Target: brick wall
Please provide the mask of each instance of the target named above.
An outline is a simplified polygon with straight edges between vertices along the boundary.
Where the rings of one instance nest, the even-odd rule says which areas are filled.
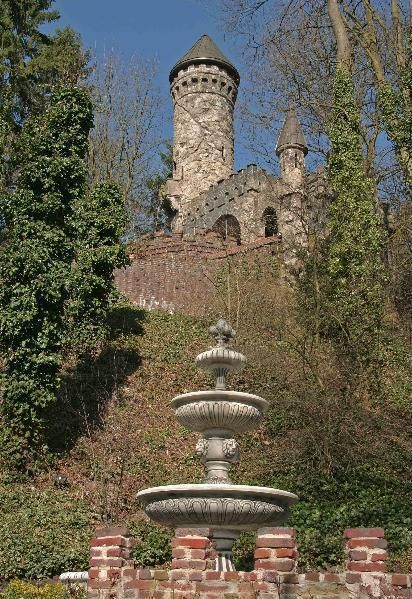
[[[134,247],[130,255],[131,265],[127,268],[116,271],[115,276],[116,287],[134,304],[147,309],[160,309],[171,312],[182,311],[194,315],[203,314],[205,306],[210,305],[211,298],[216,292],[214,280],[219,269],[229,260],[233,262],[246,256],[250,257],[267,253],[277,253],[279,249],[278,237],[257,240],[253,243],[239,246],[234,240],[223,241],[214,233],[183,238],[181,234],[167,235],[160,233],[152,239],[145,239]]]
[[[91,543],[91,554],[88,587],[88,599],[140,599],[144,598],[163,599],[187,598],[224,599],[312,599],[387,598],[412,598],[412,575],[386,573],[386,542],[382,528],[359,528],[346,530],[344,535],[347,560],[343,571],[338,573],[324,572],[297,573],[298,555],[298,542],[293,528],[261,528],[256,535],[255,568],[252,572],[219,572],[215,570],[216,554],[210,530],[206,528],[190,529],[177,529],[172,544],[173,558],[169,569],[159,569],[135,568],[130,556],[132,542],[125,528],[99,529]]]

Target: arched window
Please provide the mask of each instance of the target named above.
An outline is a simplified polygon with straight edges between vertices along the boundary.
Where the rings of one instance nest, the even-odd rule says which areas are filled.
[[[264,210],[262,218],[264,223],[264,231],[265,237],[272,237],[278,234],[278,226],[276,210],[273,207],[269,207]]]
[[[229,214],[225,214],[218,218],[211,229],[216,233],[223,239],[232,238],[236,239],[237,243],[240,244],[241,238],[241,234],[239,221],[234,216]]]

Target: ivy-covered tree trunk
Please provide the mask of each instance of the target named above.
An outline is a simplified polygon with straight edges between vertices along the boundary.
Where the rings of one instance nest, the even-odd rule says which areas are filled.
[[[84,195],[86,177],[85,158],[89,131],[93,123],[92,104],[84,91],[76,88],[55,93],[45,117],[28,123],[20,139],[21,168],[15,193],[2,193],[0,200],[0,214],[4,215],[7,228],[7,240],[1,247],[0,260],[0,340],[5,369],[2,386],[0,447],[2,462],[7,461],[7,467],[22,468],[31,459],[42,454],[44,441],[43,434],[44,416],[48,406],[56,398],[62,341],[64,334],[63,310],[67,295],[66,285],[73,257],[70,222],[74,202]]]
[[[347,67],[340,63],[336,70],[334,78],[334,104],[329,126],[329,136],[331,147],[329,162],[329,177],[335,196],[331,209],[330,236],[326,262],[326,297],[329,331],[342,347],[359,360],[367,360],[373,356],[378,346],[381,328],[384,296],[383,291],[384,278],[383,251],[384,242],[383,231],[376,206],[374,182],[365,176],[359,128],[360,113],[355,103],[352,77]]]

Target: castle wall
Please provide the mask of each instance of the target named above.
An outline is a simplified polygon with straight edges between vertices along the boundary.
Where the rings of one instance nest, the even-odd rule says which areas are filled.
[[[166,193],[170,196],[174,196],[183,210],[190,200],[219,180],[229,177],[233,173],[234,155],[233,111],[237,93],[237,84],[226,71],[216,65],[193,64],[179,71],[171,86],[171,92],[174,104],[174,125],[173,158],[174,162],[173,179],[168,181]]]
[[[344,534],[347,561],[340,572],[314,572],[298,573],[298,553],[299,541],[293,528],[261,528],[257,533],[254,570],[250,572],[216,572],[216,551],[211,537],[212,531],[206,528],[194,528],[178,529],[172,543],[172,561],[170,569],[136,568],[131,557],[132,540],[126,528],[99,529],[91,543],[91,554],[88,585],[88,599],[140,599],[146,597],[161,599],[183,598],[224,599],[335,599],[412,598],[412,576],[387,572],[386,542],[382,528],[361,528],[347,529]]]
[[[279,247],[278,238],[261,239],[245,246],[238,246],[233,239],[223,241],[213,234],[208,235],[186,236],[157,234],[152,240],[144,240],[135,246],[131,255],[131,266],[115,271],[115,283],[118,289],[134,304],[147,309],[161,309],[172,313],[178,311],[194,315],[204,314],[205,307],[210,305],[211,300],[216,294],[214,280],[219,270],[226,264],[227,260],[236,260],[245,256],[252,258],[262,256],[268,253],[278,253]]]

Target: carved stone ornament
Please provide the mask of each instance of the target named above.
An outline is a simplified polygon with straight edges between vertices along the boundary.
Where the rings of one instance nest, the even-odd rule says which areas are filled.
[[[196,455],[200,458],[203,458],[207,456],[208,451],[209,447],[209,443],[207,439],[202,438],[197,442],[195,451]]]
[[[223,450],[224,456],[232,462],[234,462],[238,461],[239,457],[240,449],[239,451],[239,446],[235,439],[231,438],[229,439],[224,439],[223,444]]]

